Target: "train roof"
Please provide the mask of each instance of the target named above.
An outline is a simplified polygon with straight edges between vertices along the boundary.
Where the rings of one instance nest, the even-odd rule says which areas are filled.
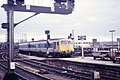
[[[55,38],[53,39],[49,39],[49,41],[53,41],[64,40],[69,40],[65,38]],[[48,40],[43,39],[41,40],[35,41],[23,42],[24,43],[37,42],[46,41]],[[20,44],[21,44],[21,43],[20,42]]]

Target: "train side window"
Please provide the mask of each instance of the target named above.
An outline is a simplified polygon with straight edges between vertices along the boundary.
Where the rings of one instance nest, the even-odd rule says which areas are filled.
[[[39,48],[44,48],[45,46],[45,44],[39,44]]]
[[[40,44],[41,49],[42,48],[45,48],[46,46],[46,44]]]
[[[30,48],[30,44],[28,44],[28,48]]]
[[[29,46],[25,45],[20,45],[20,48],[27,48]]]
[[[47,44],[44,44],[44,48],[48,47],[47,46]]]
[[[49,43],[49,48],[53,48],[54,46],[54,44],[53,43]]]
[[[33,48],[35,48],[36,47],[33,43]]]
[[[36,48],[38,48],[38,45],[40,44],[35,44]]]
[[[34,45],[30,44],[30,48],[34,48]]]
[[[41,48],[41,44],[38,44],[38,48]]]

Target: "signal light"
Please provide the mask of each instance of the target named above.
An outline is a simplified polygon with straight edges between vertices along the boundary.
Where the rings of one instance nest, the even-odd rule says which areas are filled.
[[[19,5],[20,5],[24,4],[24,0],[16,0],[16,4]]]
[[[55,6],[59,8],[68,9],[69,9],[73,10],[74,8],[74,4],[75,0],[54,0],[55,2]],[[67,4],[66,5],[66,3],[67,3]]]
[[[68,0],[68,7],[72,9],[74,9],[74,2],[76,1],[72,0]]]
[[[58,3],[64,2],[67,2],[67,0],[53,0]]]
[[[49,34],[50,32],[50,30],[45,30],[45,34]]]
[[[13,5],[15,1],[13,0],[8,0],[8,4],[11,5]]]
[[[67,0],[73,3],[76,1],[73,0]]]
[[[76,1],[72,0],[53,0],[58,3],[65,2],[70,1],[68,2],[74,3]]]

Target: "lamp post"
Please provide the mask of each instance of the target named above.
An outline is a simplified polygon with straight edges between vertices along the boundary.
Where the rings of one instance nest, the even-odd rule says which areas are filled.
[[[115,32],[115,30],[111,30],[108,32],[111,32],[112,42],[112,54],[113,52],[113,32]]]
[[[118,53],[120,49],[119,48],[120,48],[119,44],[120,46],[120,38],[117,38],[118,45]]]

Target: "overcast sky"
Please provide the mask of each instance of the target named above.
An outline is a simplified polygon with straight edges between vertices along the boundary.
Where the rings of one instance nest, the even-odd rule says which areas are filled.
[[[51,38],[61,37],[65,38],[66,37],[74,30],[76,40],[78,35],[86,35],[87,37],[87,39],[92,36],[92,38],[97,38],[103,40],[109,39],[110,41],[111,36],[110,32],[108,31],[113,29],[116,30],[114,34],[114,36],[115,38],[120,37],[120,0],[75,0],[75,8],[72,14],[67,15],[51,14],[44,14],[42,13],[20,24],[15,28],[15,40],[18,40],[22,38],[25,38],[25,34],[27,35],[27,39],[30,40],[31,38],[35,38],[35,40],[46,38],[45,31],[46,30],[50,30]],[[28,17],[34,13],[16,12],[15,11],[14,20],[16,22],[18,22]],[[6,13],[3,8],[0,8],[0,24],[4,22],[6,22]],[[6,31],[1,28],[0,29],[0,41],[4,41],[6,37],[5,38]],[[0,0],[0,2],[4,2],[6,0]],[[1,6],[3,4],[1,3],[0,3]]]

